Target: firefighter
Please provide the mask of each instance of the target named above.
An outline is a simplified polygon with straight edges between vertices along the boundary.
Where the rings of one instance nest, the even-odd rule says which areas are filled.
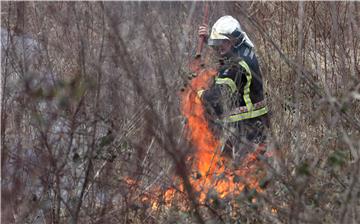
[[[254,45],[242,29],[238,21],[231,16],[227,15],[218,19],[213,26],[211,30],[210,36],[208,36],[208,27],[205,25],[200,26],[198,34],[207,38],[208,43],[215,51],[219,59],[218,73],[214,80],[213,84],[209,89],[198,91],[198,96],[204,104],[208,114],[210,123],[215,127],[216,132],[220,135],[223,142],[221,152],[225,155],[240,159],[249,152],[264,148],[266,137],[265,130],[269,126],[268,115],[268,110],[264,96],[262,76],[259,67],[258,61],[254,49]]]

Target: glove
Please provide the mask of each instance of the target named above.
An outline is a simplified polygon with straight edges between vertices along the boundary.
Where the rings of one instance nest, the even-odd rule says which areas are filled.
[[[207,38],[209,31],[208,26],[204,24],[200,26],[199,25],[198,34],[200,36],[204,36],[202,37]]]
[[[201,99],[202,95],[205,90],[201,89],[202,90],[198,90],[197,93],[197,97],[195,99],[195,103],[197,104],[201,104]]]
[[[197,96],[201,99],[202,96],[205,90],[203,89],[197,91]]]

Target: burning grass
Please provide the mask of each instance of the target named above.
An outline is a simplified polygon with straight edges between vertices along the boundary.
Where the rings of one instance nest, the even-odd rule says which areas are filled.
[[[188,139],[193,145],[195,152],[188,161],[191,171],[190,182],[195,192],[195,200],[200,204],[214,203],[218,199],[231,199],[237,197],[245,190],[252,189],[258,191],[262,191],[259,184],[260,180],[264,178],[265,174],[263,167],[257,158],[257,152],[249,153],[241,160],[241,164],[234,164],[234,160],[221,156],[220,150],[221,144],[218,138],[214,135],[209,127],[202,102],[197,96],[197,90],[208,88],[212,78],[216,75],[216,71],[212,69],[207,70],[201,70],[195,78],[191,80],[190,84],[181,95],[181,107],[183,115],[187,118],[187,122],[186,126]],[[174,177],[172,187],[162,189],[157,186],[150,190],[150,194],[142,195],[140,201],[155,210],[162,205],[170,206],[175,204],[184,211],[190,208],[181,178]]]
[[[204,107],[196,92],[201,89],[206,89],[211,83],[212,78],[216,75],[216,70],[212,69],[198,71],[197,76],[192,80],[181,96],[181,107],[183,115],[187,118],[187,138],[191,142],[195,149],[195,153],[190,160],[191,162],[192,173],[190,180],[192,186],[197,196],[196,200],[201,204],[214,199],[214,197],[224,199],[228,197],[232,197],[238,195],[246,188],[254,189],[261,191],[259,185],[259,181],[265,174],[260,163],[257,159],[257,152],[250,153],[242,160],[241,164],[233,164],[232,160],[221,156],[220,151],[221,143],[218,138],[214,135],[209,127],[205,114]],[[183,202],[179,196],[184,196],[183,187],[180,181],[178,181],[178,188],[168,188],[162,196],[164,203],[169,205],[178,199]],[[157,207],[156,202],[153,206]]]

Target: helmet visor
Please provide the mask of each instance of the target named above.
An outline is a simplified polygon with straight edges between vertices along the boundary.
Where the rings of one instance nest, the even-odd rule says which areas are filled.
[[[227,39],[208,39],[208,45],[211,46],[218,46],[222,45],[226,40],[227,42]]]

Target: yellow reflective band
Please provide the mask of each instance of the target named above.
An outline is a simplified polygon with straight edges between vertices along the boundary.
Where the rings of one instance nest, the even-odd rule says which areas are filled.
[[[246,106],[249,112],[253,110],[253,105],[250,98],[250,87],[252,79],[251,71],[249,67],[245,61],[243,60],[242,59],[239,63],[246,71],[246,75],[247,81],[246,85],[244,87],[244,91],[243,98],[245,102]]]
[[[236,92],[237,88],[235,83],[232,79],[228,78],[216,78],[215,80],[215,84],[225,84],[229,86],[231,90],[231,94],[232,93]]]
[[[223,119],[223,122],[232,123],[230,122],[235,122],[248,119],[255,118],[265,114],[268,113],[268,110],[266,106],[262,108],[254,111],[250,111],[245,113],[238,114],[229,116],[229,117]]]

